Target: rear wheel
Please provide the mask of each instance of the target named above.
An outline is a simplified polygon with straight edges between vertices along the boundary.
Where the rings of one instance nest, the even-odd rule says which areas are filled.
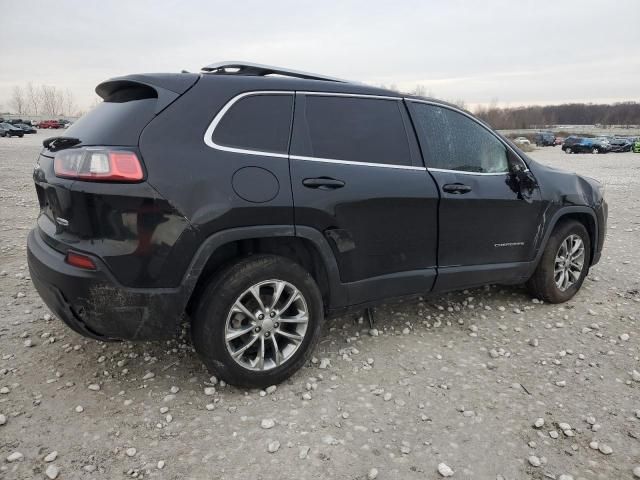
[[[323,315],[323,305],[320,291],[310,274],[299,265],[288,259],[273,255],[259,255],[242,260],[223,271],[209,285],[200,299],[193,322],[192,332],[193,344],[204,362],[213,373],[230,384],[247,387],[264,387],[282,382],[303,366],[318,341]]]
[[[573,297],[581,287],[588,272],[590,261],[590,238],[584,225],[574,220],[568,220],[557,225],[549,239],[539,263],[534,273],[527,283],[528,288],[533,296],[551,303],[561,303],[567,301]]]
[[[593,147],[591,153],[594,154],[599,154],[599,149],[597,147]]]

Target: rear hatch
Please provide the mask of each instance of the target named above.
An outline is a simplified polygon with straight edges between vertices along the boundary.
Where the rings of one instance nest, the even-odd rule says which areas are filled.
[[[146,174],[144,162],[138,149],[139,137],[146,125],[197,82],[199,76],[194,74],[158,75],[136,75],[112,79],[99,85],[95,91],[105,100],[76,122],[59,137],[46,140],[33,174],[37,194],[41,210],[37,222],[40,235],[52,247],[64,254],[70,249],[96,254],[109,263],[109,257],[114,262],[125,262],[128,255],[140,255],[141,246],[139,240],[141,225],[149,225],[149,219],[141,219],[140,214],[166,221],[186,221],[144,181]],[[103,149],[105,147],[112,151],[134,152],[137,156],[145,175],[140,181],[127,183],[116,181],[87,181],[57,176],[54,169],[54,158],[60,151]],[[175,232],[182,230],[177,224]],[[129,283],[125,277],[122,282]]]

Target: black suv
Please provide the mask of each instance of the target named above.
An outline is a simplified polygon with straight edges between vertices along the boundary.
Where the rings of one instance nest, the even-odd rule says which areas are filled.
[[[536,146],[542,147],[547,146],[555,146],[556,139],[555,135],[551,132],[545,131],[547,132],[538,132],[534,135],[534,139]]]
[[[0,123],[0,136],[7,137],[17,136],[18,137],[23,137],[25,132],[20,128],[9,123]]]
[[[303,365],[318,339],[323,318],[350,308],[364,308],[386,299],[496,284],[527,284],[535,297],[554,303],[568,300],[579,290],[590,267],[600,260],[607,214],[602,185],[594,180],[538,164],[477,118],[450,104],[315,75],[253,64],[223,63],[208,66],[200,73],[130,75],[105,81],[95,89],[104,101],[59,137],[47,138],[33,175],[41,210],[36,227],[28,236],[28,258],[32,281],[48,306],[75,331],[95,339],[156,339],[174,335],[183,319],[189,319],[194,346],[208,367],[224,380],[241,386],[266,386],[282,381]]]

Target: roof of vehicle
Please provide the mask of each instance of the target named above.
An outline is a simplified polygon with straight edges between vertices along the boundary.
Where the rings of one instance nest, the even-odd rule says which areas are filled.
[[[181,94],[191,87],[199,77],[200,81],[216,83],[232,82],[236,85],[241,84],[243,90],[288,90],[370,95],[419,100],[432,102],[458,109],[461,109],[454,104],[437,99],[412,95],[342,79],[285,68],[238,61],[212,63],[204,67],[201,73],[192,73],[184,71],[180,73],[144,73],[112,78],[98,85],[95,91],[102,97],[108,95],[110,90],[128,82],[135,82],[155,86]]]

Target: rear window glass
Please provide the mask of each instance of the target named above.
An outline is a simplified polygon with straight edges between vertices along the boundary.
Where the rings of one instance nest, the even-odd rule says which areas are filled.
[[[412,165],[407,136],[399,107],[404,108],[399,101],[391,100],[343,97],[319,96],[307,95],[305,117],[309,133],[311,156],[321,158],[334,159],[361,162],[400,165]]]
[[[122,103],[102,102],[72,125],[64,134],[64,136],[79,138],[85,145],[109,145],[136,146],[142,129],[155,117],[156,98],[126,101]]]
[[[219,122],[212,135],[212,140],[217,145],[255,151],[286,154],[288,150],[293,106],[293,94],[266,94],[264,95],[253,95],[242,98],[232,105]]]

